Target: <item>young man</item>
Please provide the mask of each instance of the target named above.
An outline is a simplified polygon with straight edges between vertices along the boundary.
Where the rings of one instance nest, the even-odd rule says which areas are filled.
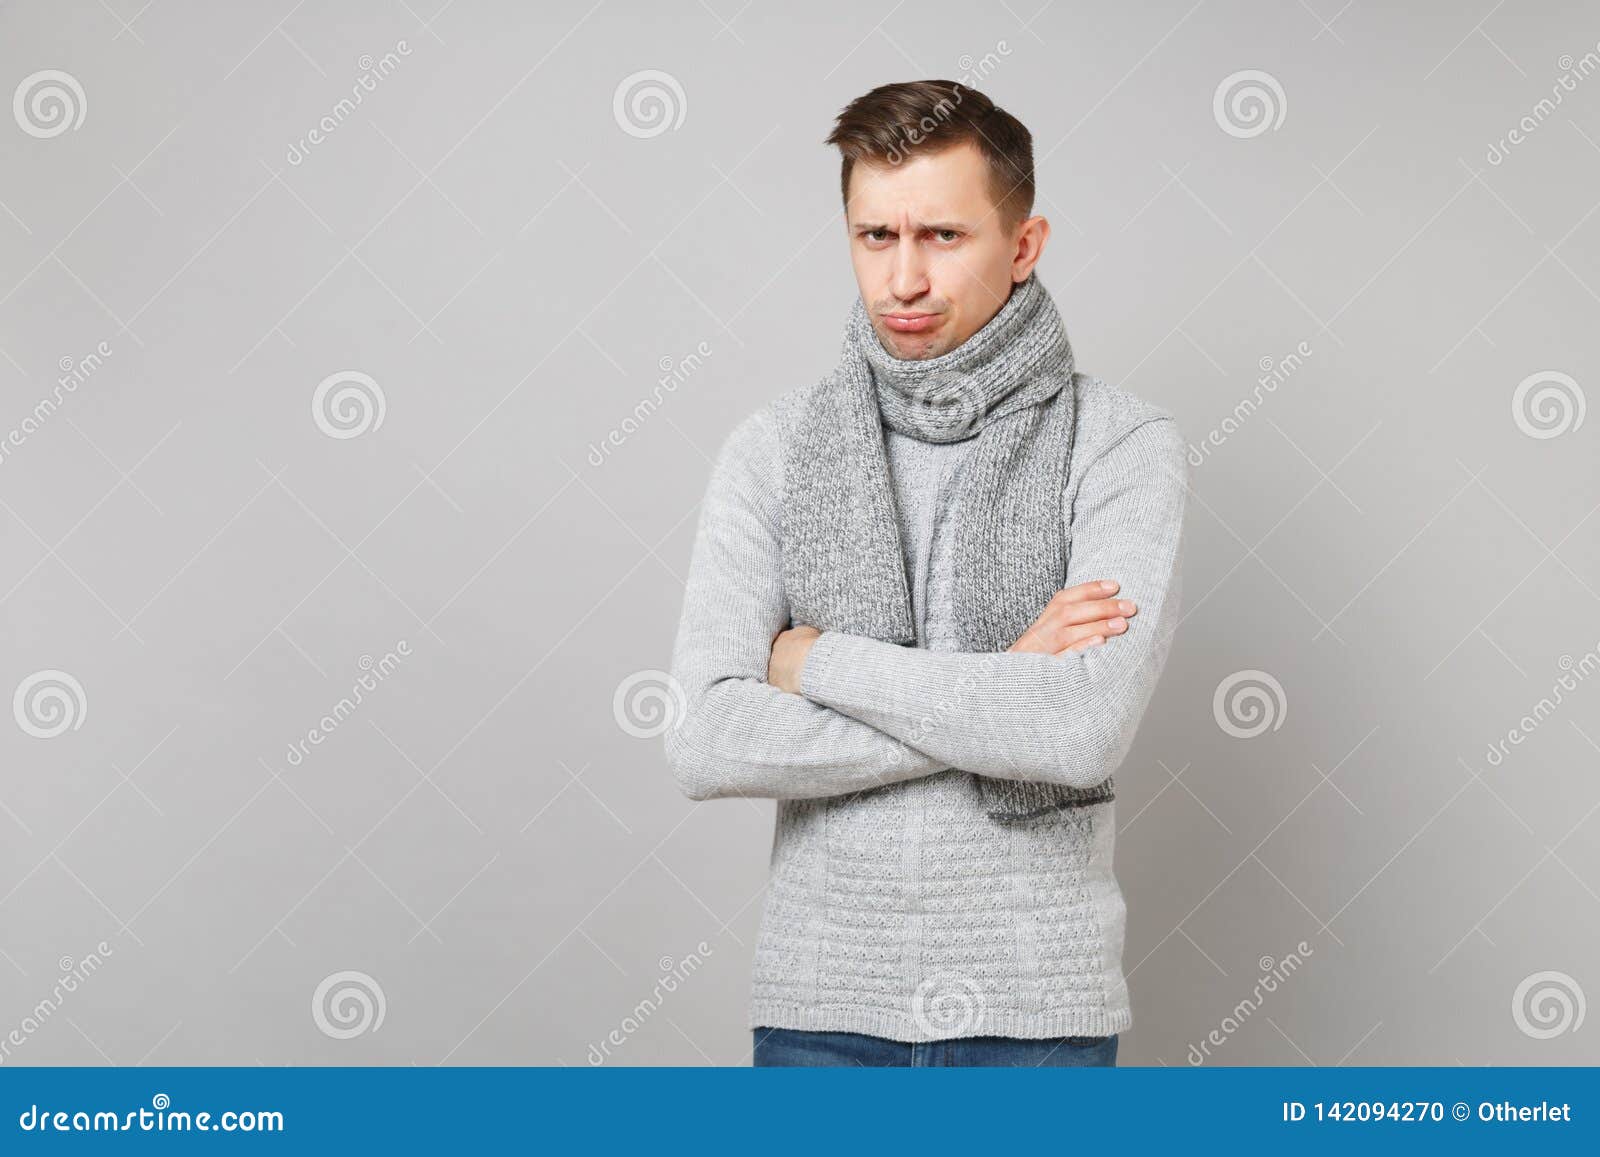
[[[700,518],[672,666],[688,706],[664,738],[679,786],[694,801],[746,795],[777,799],[776,827],[749,1014],[756,1064],[1111,1065],[1132,1013],[1121,963],[1126,909],[1113,872],[1114,782],[1157,681],[1177,622],[1187,470],[1183,439],[1171,414],[1076,370],[1060,315],[1036,272],[1051,229],[1033,210],[1032,135],[980,93],[945,80],[880,86],[845,107],[826,143],[840,147],[848,243],[858,286],[837,368],[820,382],[789,390],[738,424],[721,447]]]

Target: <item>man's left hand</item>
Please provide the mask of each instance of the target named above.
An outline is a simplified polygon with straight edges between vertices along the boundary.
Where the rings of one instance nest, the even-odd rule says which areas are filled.
[[[781,631],[775,638],[772,647],[767,680],[771,685],[794,694],[800,694],[800,673],[811,647],[821,633],[818,629],[810,626],[798,626]]]

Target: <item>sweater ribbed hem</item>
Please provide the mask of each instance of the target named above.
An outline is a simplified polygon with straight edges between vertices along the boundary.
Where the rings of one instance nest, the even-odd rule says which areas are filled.
[[[748,1027],[862,1033],[907,1043],[980,1036],[998,1036],[1028,1039],[1041,1039],[1074,1036],[1107,1036],[1128,1030],[1132,1023],[1131,1007],[1125,1005],[1107,1010],[1088,1010],[1039,1016],[988,1012],[968,1031],[951,1036],[936,1036],[922,1029],[912,1016],[887,1011],[852,1008],[818,1008],[768,1001],[753,1001],[749,1007]]]

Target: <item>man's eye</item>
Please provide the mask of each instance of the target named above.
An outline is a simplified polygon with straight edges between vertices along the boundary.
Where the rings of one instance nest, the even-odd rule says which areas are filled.
[[[942,239],[948,241],[952,241],[960,235],[954,230],[946,229],[938,231]]]
[[[886,230],[880,229],[876,229],[867,232],[866,236],[873,240],[881,240],[885,239]]]

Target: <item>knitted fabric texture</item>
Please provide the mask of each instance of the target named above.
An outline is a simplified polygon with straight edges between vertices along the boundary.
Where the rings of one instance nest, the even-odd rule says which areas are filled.
[[[914,646],[916,634],[884,440],[884,427],[924,442],[945,443],[975,439],[949,497],[948,517],[954,529],[954,595],[960,648],[972,652],[1006,651],[1031,625],[1060,586],[1069,547],[1061,509],[1076,426],[1073,353],[1054,302],[1035,273],[1014,287],[1003,307],[975,334],[944,355],[921,360],[896,358],[879,341],[860,297],[852,303],[839,363],[793,415],[782,527],[785,584],[795,623]],[[991,820],[1008,823],[1031,820],[1052,811],[1109,800],[1114,790],[1110,778],[1088,788],[975,775],[971,779]]]
[[[970,773],[1090,788],[1121,768],[1144,718],[1182,614],[1180,570],[1188,475],[1187,444],[1170,413],[1094,377],[1076,374],[1076,428],[1062,514],[1073,545],[1061,586],[1111,576],[1140,610],[1107,645],[1061,655],[963,652],[954,607],[954,535],[944,500],[979,441],[926,442],[888,429],[885,440],[918,637],[915,648],[830,630],[817,638],[802,668],[798,696],[768,682],[772,639],[793,621],[784,581],[781,533],[792,412],[809,400],[814,381],[785,389],[733,426],[715,457],[697,522],[670,667],[676,706],[662,740],[674,780],[687,799],[740,802],[678,833],[698,854],[732,862],[737,852],[710,850],[719,830],[734,830],[752,800],[775,800],[776,814],[746,1021],[747,1025],[865,1033],[911,1042],[986,1034],[1032,1038],[1114,1034],[1133,1024],[1128,987],[1121,965],[1127,912],[1112,866],[1117,801],[1055,811],[1028,823],[1000,824],[988,818]],[[755,879],[719,880],[731,911],[756,889]]]

